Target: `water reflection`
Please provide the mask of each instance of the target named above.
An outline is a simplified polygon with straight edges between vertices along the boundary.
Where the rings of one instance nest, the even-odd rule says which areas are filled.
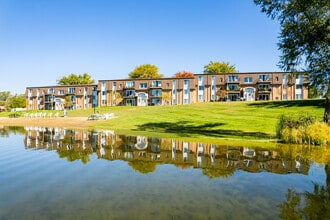
[[[153,138],[141,136],[132,136],[118,135],[109,130],[97,131],[84,131],[59,128],[29,127],[25,127],[23,131],[25,135],[24,143],[26,149],[35,149],[56,150],[61,158],[67,158],[68,161],[73,161],[80,160],[84,163],[89,163],[91,154],[96,154],[99,159],[111,160],[125,160],[135,170],[141,173],[146,173],[153,172],[156,168],[157,164],[172,164],[182,169],[189,168],[198,168],[203,169],[203,174],[212,178],[221,177],[226,178],[233,174],[237,169],[252,172],[269,172],[281,174],[298,173],[307,174],[310,166],[310,158],[313,151],[297,146],[296,147],[284,146],[274,149],[265,149],[246,147],[226,146],[203,143],[188,142],[172,139]],[[313,149],[318,152],[321,149]]]
[[[80,218],[113,219],[194,219],[276,219],[327,218],[329,214],[330,153],[328,147],[310,147],[294,145],[279,145],[271,149],[248,146],[231,146],[189,142],[173,139],[169,139],[119,135],[112,131],[85,131],[60,128],[28,127],[4,127],[0,132],[0,148],[1,152],[0,167],[0,180],[2,184],[0,194],[0,211],[0,219],[76,219]],[[76,162],[67,164],[66,160]]]

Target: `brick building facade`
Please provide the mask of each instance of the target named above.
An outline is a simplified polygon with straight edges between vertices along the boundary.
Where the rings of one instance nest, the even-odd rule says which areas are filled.
[[[42,87],[26,87],[27,107],[29,110],[48,109],[59,110],[64,108],[77,109],[85,109],[100,106],[125,106],[176,105],[187,104],[199,102],[228,101],[247,101],[270,100],[299,100],[308,98],[308,81],[303,74],[292,74],[284,72],[261,72],[257,73],[241,73],[219,74],[196,74],[192,77],[180,78],[135,79],[103,80],[99,80],[97,84],[85,85],[52,86]]]

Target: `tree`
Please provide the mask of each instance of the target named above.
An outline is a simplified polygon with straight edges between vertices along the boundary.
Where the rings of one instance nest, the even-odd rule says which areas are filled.
[[[69,109],[73,107],[74,104],[72,100],[72,96],[70,95],[66,96],[65,97],[65,107]]]
[[[172,76],[175,78],[185,78],[194,77],[194,73],[186,71],[181,71],[183,72],[179,72]]]
[[[214,61],[216,62],[210,61],[210,63],[204,66],[204,73],[207,74],[214,74],[229,73],[233,73],[237,72],[237,71],[234,65],[232,65],[228,62],[222,62]]]
[[[25,95],[16,95],[12,97],[11,97],[9,101],[10,105],[10,108],[25,108],[26,106],[26,102]]]
[[[2,91],[4,92],[0,92],[0,106],[3,106],[8,107],[8,101],[10,97],[11,97],[10,92],[6,91]]]
[[[306,71],[309,75],[310,84],[323,92],[326,99],[324,117],[324,121],[329,124],[330,116],[330,49],[329,45],[330,41],[330,1],[326,0],[254,0],[255,4],[261,6],[261,11],[265,13],[273,19],[278,19],[281,25],[281,29],[278,46],[283,55],[280,56],[279,67],[286,71],[294,72],[297,71]]]
[[[7,100],[10,96],[10,92],[6,91],[2,91],[4,92],[0,92],[0,101],[5,101],[3,102],[7,101]]]
[[[167,91],[163,91],[162,94],[162,98],[163,104],[168,105],[171,103],[172,98],[171,93]]]
[[[158,72],[158,67],[154,65],[148,64],[145,64],[138,66],[129,74],[129,78],[160,78],[164,76]]]
[[[59,79],[57,82],[60,85],[69,85],[86,84],[93,84],[95,82],[88,73],[84,73],[83,75],[77,75],[73,73],[68,76],[65,76]]]

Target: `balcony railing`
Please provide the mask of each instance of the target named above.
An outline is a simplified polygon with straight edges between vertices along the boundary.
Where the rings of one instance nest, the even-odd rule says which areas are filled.
[[[270,88],[261,88],[257,90],[259,91],[257,92],[262,93],[269,93],[273,90]]]

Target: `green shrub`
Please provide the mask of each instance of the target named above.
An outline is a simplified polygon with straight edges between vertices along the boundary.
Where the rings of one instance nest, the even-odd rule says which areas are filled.
[[[322,122],[317,121],[315,117],[309,115],[305,115],[299,114],[301,115],[281,115],[276,129],[277,137],[286,143],[304,144],[305,143],[319,145],[325,145],[330,144],[330,127],[326,124]]]
[[[12,118],[17,118],[21,116],[21,114],[17,112],[16,112],[9,114],[9,117]]]

